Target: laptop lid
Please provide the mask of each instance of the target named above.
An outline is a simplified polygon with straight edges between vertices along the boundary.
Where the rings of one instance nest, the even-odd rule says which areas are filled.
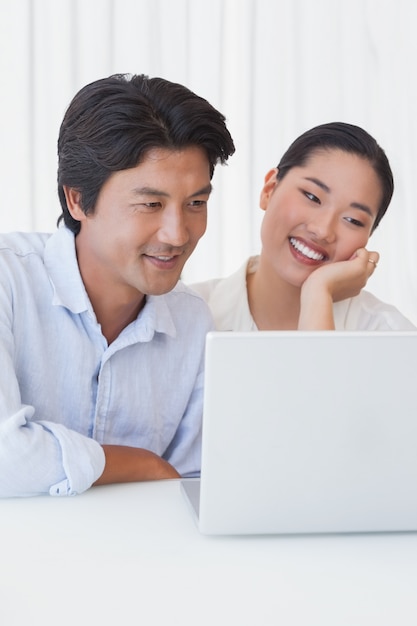
[[[403,531],[417,530],[417,332],[312,332],[262,331],[258,332],[212,332],[207,335],[201,478],[199,495],[197,483],[183,487],[193,490],[199,528],[203,534],[238,534]]]

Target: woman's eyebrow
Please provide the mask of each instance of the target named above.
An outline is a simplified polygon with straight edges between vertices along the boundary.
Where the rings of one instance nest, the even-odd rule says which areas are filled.
[[[325,183],[318,179],[314,177],[305,177],[305,180],[312,182],[328,193],[331,191],[330,189]]]
[[[352,202],[350,206],[354,208],[356,208],[364,212],[370,216],[372,218],[374,218],[375,217],[371,210],[368,206],[361,203],[356,202]]]
[[[362,203],[354,202],[350,203],[351,208],[356,208],[364,212],[373,218],[374,216],[370,208]],[[327,193],[331,193],[331,190],[325,183],[318,179],[314,177],[305,177],[305,179],[317,185]]]

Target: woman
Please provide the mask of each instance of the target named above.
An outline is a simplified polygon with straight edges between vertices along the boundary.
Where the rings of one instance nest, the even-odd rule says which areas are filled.
[[[193,285],[209,304],[218,330],[248,331],[255,330],[331,330],[414,330],[415,326],[394,307],[381,301],[362,289],[378,265],[379,255],[366,249],[367,242],[388,208],[393,192],[393,177],[387,157],[373,137],[360,127],[337,122],[318,126],[304,133],[292,143],[277,167],[267,173],[260,198],[260,208],[265,211],[261,229],[262,250],[259,256],[251,257],[235,274],[223,279],[216,279]]]

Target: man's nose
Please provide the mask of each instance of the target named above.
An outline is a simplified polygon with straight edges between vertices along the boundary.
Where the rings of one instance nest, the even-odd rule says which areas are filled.
[[[179,247],[187,243],[189,238],[186,220],[182,207],[172,206],[170,207],[166,207],[162,213],[161,218],[161,223],[158,235],[161,242],[172,246]]]

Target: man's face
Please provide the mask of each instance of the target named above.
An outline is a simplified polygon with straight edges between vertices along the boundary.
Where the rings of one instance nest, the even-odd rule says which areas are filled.
[[[81,273],[87,288],[91,284],[116,298],[126,301],[137,299],[138,295],[158,295],[170,291],[179,279],[184,265],[206,229],[207,215],[207,204],[211,189],[209,161],[204,151],[197,147],[189,147],[182,150],[152,149],[138,166],[113,173],[102,187],[93,213],[86,216],[78,211],[75,217],[81,221],[81,229],[76,238],[77,253]]]

